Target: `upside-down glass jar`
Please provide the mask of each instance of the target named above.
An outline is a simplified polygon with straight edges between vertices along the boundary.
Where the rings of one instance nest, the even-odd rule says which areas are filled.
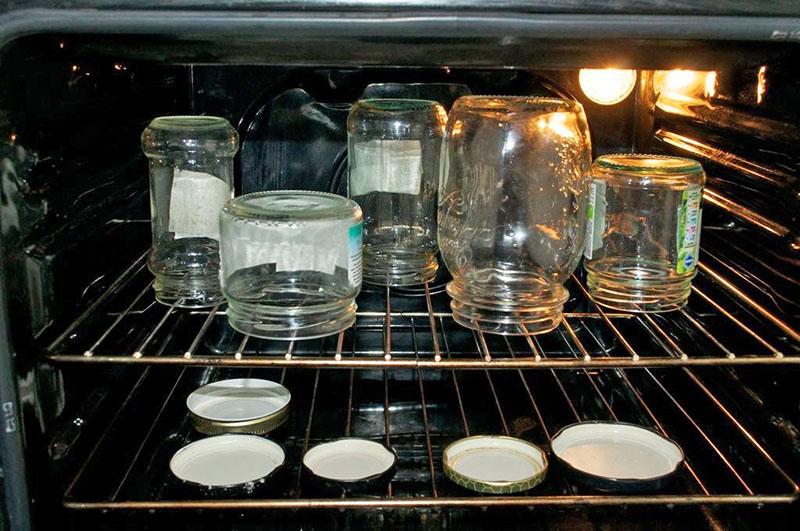
[[[457,100],[449,115],[443,155],[439,210],[438,240],[443,259],[454,280],[447,285],[454,319],[463,326],[491,333],[513,335],[545,333],[558,326],[568,293],[563,285],[577,266],[583,244],[591,159],[590,137],[583,109],[579,103],[555,98],[521,97],[468,96]]]
[[[368,99],[359,101],[352,107],[348,119],[349,196],[361,206],[364,214],[364,280],[375,285],[402,286],[427,282],[434,278],[438,268],[436,234],[436,204],[441,146],[447,116],[442,106],[434,101],[406,99]]]
[[[356,299],[361,287],[362,212],[358,205],[349,199],[334,194],[304,191],[272,191],[248,194],[231,199],[220,213],[223,292],[228,302],[227,317],[231,326],[240,332],[267,339],[290,340],[322,337],[342,331],[355,323]]]
[[[663,312],[676,310],[685,306],[691,291],[691,282],[696,274],[701,230],[701,203],[705,174],[700,164],[692,159],[640,154],[619,154],[598,157],[592,168],[592,181],[584,260],[589,291],[596,302],[612,309],[636,312]]]
[[[225,203],[233,194],[233,158],[238,148],[238,135],[228,121],[223,118],[210,116],[164,116],[153,119],[141,135],[142,148],[149,161],[152,245],[147,264],[155,278],[154,287],[156,298],[160,303],[182,307],[202,307],[215,305],[223,301],[219,280],[219,212]]]

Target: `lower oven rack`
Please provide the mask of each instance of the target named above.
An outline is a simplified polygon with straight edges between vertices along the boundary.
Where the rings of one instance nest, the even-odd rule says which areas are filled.
[[[619,313],[603,309],[592,302],[583,281],[574,274],[567,285],[572,295],[558,329],[547,334],[504,337],[464,329],[454,322],[449,310],[449,300],[440,287],[425,285],[415,296],[399,295],[388,289],[365,288],[360,297],[356,325],[327,340],[268,341],[233,332],[225,325],[225,305],[203,310],[188,310],[156,303],[151,288],[152,281],[143,256],[133,264],[71,324],[49,343],[42,341],[49,359],[56,362],[242,367],[485,369],[643,367],[800,364],[800,335],[786,323],[754,301],[709,266],[701,263],[688,306],[680,311],[660,315]]]
[[[181,367],[147,367],[108,423],[102,423],[99,436],[73,467],[65,486],[64,507],[77,510],[171,510],[338,509],[379,508],[383,509],[566,506],[752,504],[792,503],[797,499],[798,488],[751,429],[720,401],[713,390],[715,369],[697,368],[468,371],[458,370],[427,372],[419,368],[397,371],[360,369],[310,370],[263,368],[244,369]],[[687,456],[673,484],[661,492],[645,494],[605,494],[581,490],[569,484],[552,461],[545,482],[522,495],[490,496],[472,494],[449,482],[440,466],[443,447],[460,437],[484,433],[497,433],[521,437],[547,449],[552,436],[566,424],[588,420],[617,420],[646,425],[677,441]],[[214,378],[255,375],[280,381],[294,393],[288,423],[269,436],[286,448],[287,470],[276,489],[264,494],[256,491],[244,498],[227,498],[185,491],[168,470],[169,457],[180,447],[197,438],[185,411],[184,398],[193,387]],[[368,437],[382,442],[398,453],[397,474],[384,492],[346,493],[337,498],[317,497],[305,487],[300,464],[303,453],[314,444],[344,436]],[[405,371],[407,379],[396,378]]]

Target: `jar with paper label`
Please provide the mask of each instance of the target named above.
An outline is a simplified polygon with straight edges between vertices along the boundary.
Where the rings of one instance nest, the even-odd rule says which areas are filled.
[[[209,116],[165,116],[153,119],[142,134],[142,148],[149,161],[152,245],[147,264],[155,278],[154,287],[156,298],[160,303],[182,307],[202,307],[216,305],[223,301],[219,280],[219,212],[225,203],[233,194],[233,158],[238,148],[237,133],[225,118]]]
[[[446,113],[441,105],[435,101],[407,99],[364,99],[352,106],[348,119],[349,196],[361,206],[364,214],[364,280],[369,283],[390,286],[402,286],[423,283],[434,279],[438,268],[436,233],[436,202],[439,173],[440,150],[446,122]]]
[[[698,260],[702,212],[701,204],[705,174],[699,162],[684,158],[638,154],[617,154],[598,157],[593,166],[584,260],[589,290],[596,302],[609,308],[634,312],[666,312],[682,308],[687,303]]]
[[[337,333],[353,325],[356,311],[355,298],[361,289],[362,211],[354,201],[334,194],[305,191],[269,191],[249,194],[234,198],[226,204],[221,213],[221,251],[223,291],[228,302],[227,317],[231,326],[240,332],[263,338],[283,340],[310,339]]]
[[[439,207],[438,239],[442,257],[453,278],[447,287],[454,320],[467,327],[485,332],[507,335],[523,335],[549,332],[559,325],[568,293],[564,285],[579,263],[584,236],[591,158],[590,138],[583,107],[577,102],[555,98],[521,97],[466,96],[456,101],[449,115],[445,140]]]

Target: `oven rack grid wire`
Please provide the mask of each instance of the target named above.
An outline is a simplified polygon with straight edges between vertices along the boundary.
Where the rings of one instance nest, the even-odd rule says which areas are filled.
[[[573,298],[568,302],[559,328],[543,335],[497,336],[460,327],[450,315],[448,296],[426,284],[415,296],[401,296],[388,289],[366,288],[360,297],[356,324],[329,340],[269,341],[232,331],[225,321],[225,305],[195,311],[155,303],[144,255],[127,268],[102,294],[98,295],[74,321],[51,341],[41,341],[49,360],[57,362],[242,367],[481,369],[645,367],[736,365],[800,364],[800,334],[782,319],[743,292],[721,274],[701,262],[687,308],[661,315],[621,313],[607,310],[593,303],[583,281],[575,274],[567,284]],[[167,336],[171,339],[164,348],[156,348]],[[412,330],[416,328],[420,341],[412,341]]]
[[[717,369],[706,367],[541,370],[515,369],[500,371],[451,369],[442,371],[370,369],[225,368],[147,366],[127,391],[121,407],[110,408],[109,418],[96,421],[99,435],[86,444],[64,483],[64,507],[74,510],[213,510],[302,509],[431,509],[500,507],[646,505],[729,505],[791,503],[797,500],[798,487],[756,435],[758,428],[748,424],[718,398],[716,387]],[[559,429],[576,421],[609,420],[643,424],[678,442],[687,456],[672,485],[660,492],[639,494],[603,494],[574,487],[552,462],[545,481],[527,494],[501,496],[476,495],[453,485],[444,475],[440,457],[445,446],[458,438],[483,433],[497,433],[524,438],[546,449]],[[267,494],[255,491],[244,498],[186,490],[168,471],[169,458],[178,448],[198,438],[186,414],[184,398],[196,385],[224,377],[259,376],[282,382],[294,393],[288,423],[268,436],[286,448],[285,478]],[[385,489],[378,492],[349,492],[339,497],[320,497],[307,487],[300,464],[303,453],[316,444],[343,436],[367,437],[385,444],[398,454],[397,474]]]

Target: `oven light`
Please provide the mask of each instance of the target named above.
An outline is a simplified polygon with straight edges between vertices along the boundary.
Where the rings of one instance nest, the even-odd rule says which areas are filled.
[[[603,105],[614,105],[624,100],[632,91],[636,82],[637,75],[635,70],[612,69],[581,69],[579,73],[579,83],[583,92],[591,101]]]
[[[756,89],[757,103],[760,104],[763,102],[766,91],[766,66],[761,66],[758,71],[757,78],[757,85]]]
[[[706,74],[704,86],[704,97],[710,98],[716,96],[717,90],[717,74],[715,71],[711,71]]]

